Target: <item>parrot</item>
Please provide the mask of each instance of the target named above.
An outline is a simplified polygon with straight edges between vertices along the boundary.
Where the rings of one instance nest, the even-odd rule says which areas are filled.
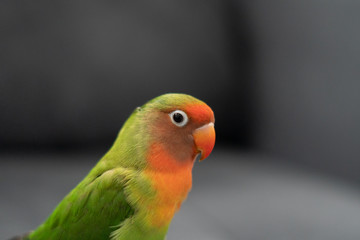
[[[100,240],[104,239],[117,240],[164,240],[174,215],[180,208],[192,187],[192,169],[196,159],[203,160],[209,156],[215,146],[215,120],[213,111],[206,103],[190,95],[181,93],[166,93],[155,98],[136,108],[124,123],[111,147],[89,172],[87,176],[60,202],[50,216],[35,230],[25,235],[12,239],[35,240]]]

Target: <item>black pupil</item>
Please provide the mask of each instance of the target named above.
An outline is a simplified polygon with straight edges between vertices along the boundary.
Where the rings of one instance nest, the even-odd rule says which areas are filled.
[[[173,118],[173,120],[177,123],[181,123],[182,122],[184,118],[182,114],[178,113],[174,113]]]

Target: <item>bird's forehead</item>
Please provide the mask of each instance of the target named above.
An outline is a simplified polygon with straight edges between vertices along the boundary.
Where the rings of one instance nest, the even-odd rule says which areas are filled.
[[[194,104],[189,104],[184,106],[184,110],[189,116],[191,118],[198,122],[205,122],[209,121],[214,122],[214,115],[212,110],[209,106],[205,104],[196,103]]]

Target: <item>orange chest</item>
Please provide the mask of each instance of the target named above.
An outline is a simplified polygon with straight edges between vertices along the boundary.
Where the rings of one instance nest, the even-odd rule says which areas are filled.
[[[190,159],[180,161],[174,158],[166,149],[162,144],[152,144],[149,151],[148,160],[149,165],[145,172],[149,179],[155,191],[156,195],[156,201],[164,205],[172,204],[176,204],[183,201],[186,197],[191,188],[192,182],[192,169],[194,162]]]
[[[144,172],[146,177],[149,181],[152,189],[149,191],[154,193],[150,200],[146,204],[145,208],[148,222],[158,227],[165,226],[170,223],[175,213],[180,207],[181,204],[185,199],[192,186],[192,169],[194,162],[190,159],[176,159],[167,151],[163,144],[155,144],[155,143],[150,146],[149,152],[147,157],[148,165]]]
[[[152,186],[156,192],[155,197],[155,201],[160,204],[164,206],[165,205],[171,205],[181,203],[186,197],[188,193],[191,189],[192,183],[192,177],[191,168],[185,168],[183,169],[177,169],[177,171],[171,172],[158,172],[148,171],[147,174],[151,180]]]
[[[147,207],[148,220],[152,225],[160,227],[169,224],[174,215],[179,209],[182,203],[186,198],[188,193],[191,189],[192,184],[192,180],[191,169],[183,169],[175,172],[169,173],[157,173],[153,171],[147,171],[146,174],[151,180],[152,187],[155,192],[154,198],[149,203]]]

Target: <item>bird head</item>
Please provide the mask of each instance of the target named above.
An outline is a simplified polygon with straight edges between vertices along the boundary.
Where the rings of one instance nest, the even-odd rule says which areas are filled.
[[[208,157],[212,151],[215,143],[214,114],[210,107],[202,101],[185,94],[164,94],[149,101],[142,106],[137,108],[125,123],[120,133],[111,150],[107,155],[107,159],[114,159],[115,163],[120,155],[123,157],[123,165],[141,167],[150,165],[158,170],[171,170],[184,165],[191,166],[198,155],[200,155],[200,161]]]
[[[208,157],[212,151],[215,143],[214,114],[210,107],[202,101],[185,94],[164,94],[150,101],[138,109],[141,113],[141,117],[146,124],[147,130],[150,140],[150,147],[160,150],[166,153],[169,157],[174,159],[179,162],[189,161],[189,159],[194,160],[199,153],[200,155],[200,161]]]

